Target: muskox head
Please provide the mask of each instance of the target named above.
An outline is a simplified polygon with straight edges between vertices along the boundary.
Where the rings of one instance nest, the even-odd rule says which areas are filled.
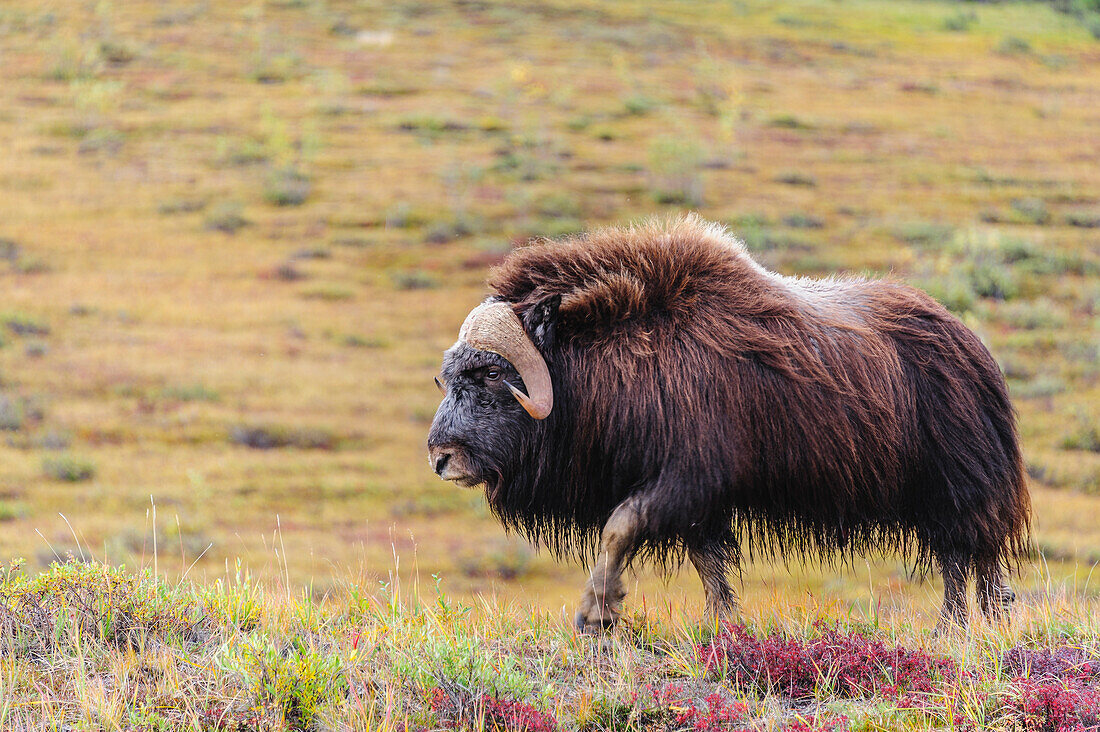
[[[445,396],[436,413],[428,438],[429,465],[443,478],[467,487],[483,484],[495,487],[516,471],[541,420],[548,418],[554,406],[554,390],[545,354],[551,348],[560,297],[552,296],[528,308],[519,316],[512,304],[491,297],[472,311],[462,325],[457,342],[445,352],[441,372],[435,383]]]

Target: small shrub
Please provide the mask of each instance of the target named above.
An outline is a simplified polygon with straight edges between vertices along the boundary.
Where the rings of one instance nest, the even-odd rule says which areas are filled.
[[[1002,55],[1020,55],[1029,54],[1032,49],[1029,42],[1016,36],[1007,36],[996,47],[996,52]]]
[[[384,348],[389,346],[389,341],[384,338],[378,337],[369,337],[356,334],[348,334],[342,340],[342,345],[353,348],[375,349]]]
[[[1010,383],[1012,395],[1017,398],[1028,399],[1046,399],[1064,393],[1067,389],[1067,385],[1056,376],[1047,374],[1038,376],[1032,379],[1019,383],[1014,382]]]
[[[915,285],[926,292],[950,311],[956,314],[961,314],[972,310],[976,301],[976,295],[969,277],[957,271],[953,271],[942,276],[915,281]]]
[[[312,300],[319,300],[333,302],[344,301],[354,299],[355,295],[355,291],[345,286],[332,283],[325,283],[303,289],[300,293],[301,297]]]
[[[8,313],[0,316],[0,320],[7,329],[13,333],[20,336],[46,336],[50,334],[50,327],[40,319],[21,313]]]
[[[742,625],[728,624],[708,643],[698,645],[696,651],[706,673],[728,681],[738,688],[748,691],[780,693],[795,698],[808,698],[823,690],[841,697],[858,697],[870,694],[888,696],[918,704],[921,697],[932,693],[944,682],[958,680],[959,668],[955,661],[923,651],[888,645],[882,640],[859,633],[845,633],[836,628],[819,626],[820,636],[807,640],[786,636],[776,631],[759,638]]]
[[[649,168],[654,199],[659,203],[669,203],[699,206],[703,204],[703,182],[698,171],[704,159],[703,150],[697,143],[686,137],[661,136],[654,139],[649,145]]]
[[[623,100],[623,106],[626,114],[632,116],[644,116],[660,106],[660,102],[647,96],[640,94],[634,94]]]
[[[288,728],[296,730],[314,729],[316,717],[325,703],[344,694],[347,686],[344,670],[345,664],[341,656],[314,648],[301,638],[295,637],[285,644],[276,644],[270,640],[248,643],[229,652],[224,663],[251,681],[260,699],[278,707]]]
[[[757,212],[748,212],[735,215],[728,219],[729,226],[736,230],[744,228],[759,228],[767,226],[771,223],[767,215]]]
[[[815,187],[818,183],[814,176],[797,171],[783,171],[774,178],[775,182],[793,186]]]
[[[69,482],[81,482],[90,480],[95,476],[96,470],[94,463],[90,460],[72,455],[49,456],[42,460],[43,473],[49,478],[60,481]]]
[[[258,83],[265,84],[279,84],[302,77],[305,72],[301,59],[296,53],[258,54],[254,57],[248,74],[249,78]]]
[[[368,248],[373,242],[369,237],[355,236],[347,236],[343,237],[337,237],[332,240],[332,244],[343,247],[362,249]]]
[[[1075,429],[1064,437],[1060,444],[1063,449],[1095,452],[1100,453],[1100,423],[1091,420],[1079,414]]]
[[[331,258],[332,254],[330,249],[323,247],[313,247],[297,250],[291,256],[291,260],[325,260]]]
[[[312,187],[309,177],[293,166],[285,166],[271,172],[267,177],[264,189],[264,197],[267,202],[280,207],[303,205],[309,197]]]
[[[5,260],[13,264],[19,260],[21,249],[15,240],[4,238],[0,238],[0,260]]]
[[[50,430],[39,436],[34,442],[35,446],[45,450],[66,450],[71,446],[72,440],[71,435],[66,432],[61,432]]]
[[[1100,209],[1080,209],[1067,212],[1064,216],[1064,220],[1068,225],[1081,228],[1100,228]]]
[[[1015,297],[1019,291],[1019,285],[1017,277],[1011,267],[992,261],[979,262],[972,263],[969,269],[969,277],[974,293],[981,297],[999,300],[1009,300]]]
[[[35,578],[0,571],[0,601],[8,614],[0,629],[0,648],[17,656],[39,658],[61,646],[75,629],[79,630],[81,643],[99,647],[136,649],[151,641],[177,644],[197,641],[202,635],[204,618],[200,607],[147,572],[137,574],[101,564],[70,561],[53,565]],[[87,654],[91,647],[79,651]]]
[[[121,150],[126,138],[125,134],[118,130],[107,127],[97,127],[88,131],[82,138],[77,147],[78,154],[90,154],[102,152],[111,155],[115,155]]]
[[[467,554],[460,557],[458,563],[463,573],[469,577],[495,577],[506,581],[518,579],[528,573],[534,554],[526,545],[513,541],[497,542],[489,551]],[[453,504],[445,504],[450,510],[454,510]]]
[[[475,694],[459,686],[447,685],[446,687],[436,686],[429,693],[429,708],[441,727],[450,730],[490,730],[494,732],[557,732],[558,724],[553,715],[539,710],[525,702],[483,694]]]
[[[418,115],[404,118],[396,125],[400,131],[416,132],[429,137],[435,137],[445,133],[454,133],[466,131],[470,128],[466,123],[452,119],[431,115]]]
[[[252,223],[242,215],[242,207],[239,203],[226,201],[218,204],[209,212],[204,221],[204,225],[207,230],[221,231],[228,234],[235,234],[238,230]]]
[[[20,503],[11,503],[0,500],[0,523],[4,523],[24,518],[29,514],[28,510],[26,506]]]
[[[5,394],[0,394],[0,430],[9,431],[18,431],[22,429],[25,421],[25,417],[23,405],[20,400]]]
[[[611,125],[605,124],[591,127],[591,134],[597,139],[604,142],[610,142],[619,138],[621,133],[618,129]]]
[[[433,276],[421,270],[411,270],[405,272],[397,273],[392,276],[393,282],[398,289],[403,290],[433,289],[439,286],[439,281]]]
[[[158,204],[157,208],[157,212],[162,215],[173,215],[198,212],[204,210],[208,203],[202,199],[193,199],[181,198],[179,199],[169,199]]]
[[[569,193],[561,192],[555,192],[538,197],[535,202],[535,209],[540,215],[548,217],[579,217],[581,213],[581,206],[578,200]]]
[[[955,227],[949,224],[931,221],[915,220],[899,224],[892,229],[891,234],[897,240],[909,245],[924,249],[941,249],[951,242],[955,235]]]
[[[569,130],[575,132],[581,132],[587,129],[592,124],[593,120],[591,116],[585,115],[581,115],[572,118],[567,121],[566,125]]]
[[[1009,203],[1017,221],[1021,223],[1040,225],[1048,224],[1052,218],[1045,202],[1040,198],[1026,198],[1014,199]]]
[[[999,239],[997,245],[1002,261],[1008,264],[1014,264],[1041,259],[1044,255],[1041,251],[1031,240],[1014,237]]]
[[[783,114],[772,117],[768,122],[769,126],[783,129],[804,130],[814,130],[815,126],[791,114]]]
[[[1077,680],[1035,680],[1020,678],[1013,682],[1007,707],[1010,716],[1019,722],[1023,730],[1039,730],[1055,732],[1073,732],[1100,729],[1100,689]]]
[[[815,229],[819,229],[824,227],[825,223],[824,219],[812,215],[795,212],[783,217],[782,221],[784,225],[792,228]]]
[[[457,215],[448,219],[435,222],[429,226],[425,236],[425,241],[429,243],[441,244],[476,233],[479,226],[471,217],[464,215]]]
[[[200,383],[164,387],[158,395],[163,399],[187,402],[206,402],[215,403],[221,401],[220,393]]]
[[[555,162],[548,160],[544,157],[526,150],[513,150],[509,149],[504,151],[490,168],[491,171],[505,174],[509,177],[526,182],[530,182],[545,179],[555,173],[559,168]]]
[[[959,11],[945,18],[941,24],[941,29],[952,32],[968,32],[979,20],[977,14],[972,11]]]
[[[1047,648],[1032,648],[1024,646],[1017,646],[1005,652],[1001,657],[1002,674],[1037,680],[1041,679],[1093,681],[1100,681],[1100,657],[1078,646],[1060,645]]]
[[[404,202],[400,202],[393,205],[386,210],[384,217],[384,224],[386,228],[408,229],[423,225],[427,222],[427,217],[415,209],[409,204]]]
[[[275,425],[239,425],[230,429],[229,438],[231,443],[262,450],[285,448],[333,450],[338,445],[338,438],[330,429],[319,427],[291,427]]]
[[[307,275],[299,269],[294,261],[288,261],[282,263],[276,267],[272,273],[275,279],[286,282],[293,282],[302,280],[307,278]]]
[[[238,559],[232,580],[227,576],[225,581],[219,578],[201,590],[201,595],[204,611],[223,625],[228,625],[246,632],[250,631],[258,626],[262,617],[263,590],[253,582],[252,574],[242,568],[241,560]]]
[[[1028,330],[1045,329],[1054,329],[1064,326],[1066,322],[1065,316],[1053,301],[1045,298],[1030,302],[1020,302],[1006,304],[997,309],[996,313],[998,318],[1012,327]]]
[[[586,226],[582,220],[572,217],[565,216],[549,218],[542,220],[538,223],[536,229],[533,233],[536,236],[554,239],[576,235],[585,232]]]
[[[136,47],[124,41],[117,40],[105,40],[100,42],[98,50],[99,56],[110,65],[117,67],[127,65],[138,57],[139,52]]]
[[[268,147],[263,141],[255,139],[247,139],[243,141],[234,143],[224,139],[219,139],[217,146],[217,150],[214,157],[218,165],[230,167],[243,167],[265,162],[269,160],[272,154]]]

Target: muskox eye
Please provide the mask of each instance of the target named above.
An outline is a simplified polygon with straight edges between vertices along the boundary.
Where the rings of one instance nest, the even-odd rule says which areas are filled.
[[[490,381],[497,381],[500,377],[500,371],[493,369],[486,372],[485,378]]]

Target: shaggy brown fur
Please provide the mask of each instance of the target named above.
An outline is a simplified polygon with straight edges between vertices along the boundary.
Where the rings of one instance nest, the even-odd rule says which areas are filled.
[[[765,270],[724,230],[691,217],[669,224],[605,230],[560,242],[542,243],[517,250],[490,277],[495,296],[512,304],[548,363],[556,394],[554,411],[544,422],[509,417],[499,427],[511,431],[509,458],[496,457],[483,473],[491,506],[506,524],[558,552],[593,556],[601,529],[617,507],[633,497],[639,520],[629,551],[677,561],[685,550],[708,583],[707,566],[723,568],[746,554],[833,560],[858,554],[903,553],[920,569],[936,562],[945,576],[945,617],[960,621],[966,616],[962,590],[971,571],[979,574],[979,601],[993,614],[1011,598],[999,567],[1018,558],[1027,548],[1030,510],[1013,414],[1002,374],[979,338],[925,293],[891,280],[787,278]],[[709,572],[708,598],[723,591],[714,571]]]

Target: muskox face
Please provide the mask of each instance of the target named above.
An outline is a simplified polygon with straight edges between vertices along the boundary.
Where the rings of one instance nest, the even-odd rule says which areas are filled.
[[[553,407],[553,392],[548,367],[540,349],[549,348],[559,299],[551,298],[529,309],[521,321],[510,304],[490,299],[472,311],[460,331],[459,340],[445,353],[441,372],[435,381],[445,396],[437,411],[428,438],[429,465],[441,477],[467,487],[483,484],[494,488],[515,471],[529,438],[537,429],[538,421],[547,418]]]

